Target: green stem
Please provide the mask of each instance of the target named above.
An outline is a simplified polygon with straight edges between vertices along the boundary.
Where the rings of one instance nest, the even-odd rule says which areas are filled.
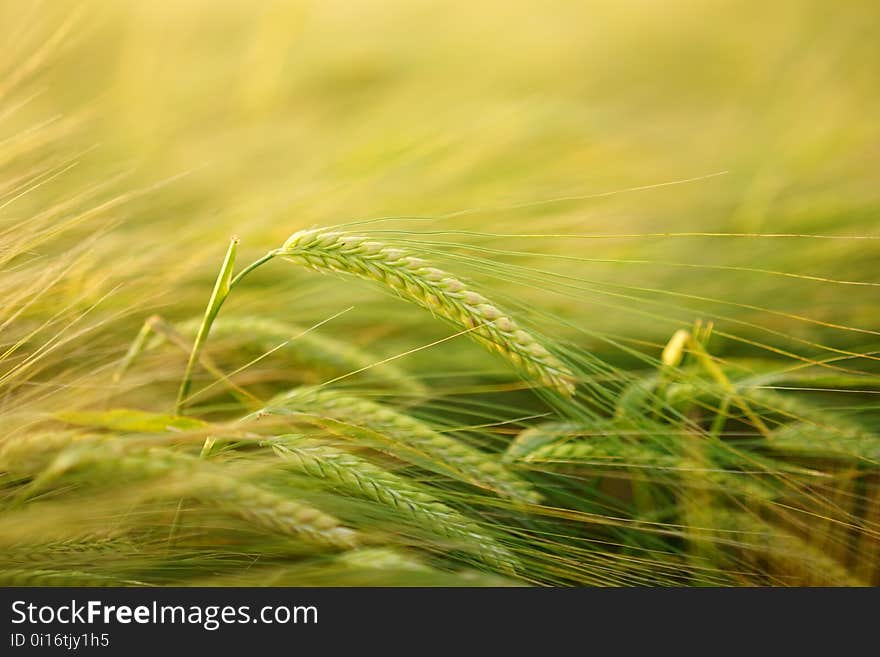
[[[731,399],[729,395],[726,394],[719,407],[711,425],[709,434],[712,439],[719,439],[724,428],[727,419]]]
[[[271,251],[246,267],[233,278],[233,272],[239,239],[235,236],[231,241],[216,281],[201,324],[197,333],[178,394],[175,410],[176,415],[182,415],[184,407],[190,391],[194,369],[199,360],[213,323],[231,290],[248,274],[277,255],[277,251]]]
[[[245,276],[263,264],[264,264],[279,254],[279,250],[272,250],[243,269],[233,278],[229,284],[229,288],[227,292],[232,290]]]
[[[245,406],[257,404],[255,410],[262,407],[261,400],[233,382],[226,375],[213,361],[207,353],[202,353],[199,358],[199,364],[228,388],[233,396]],[[188,354],[192,349],[192,344],[171,325],[159,316],[155,316],[149,320],[153,332],[162,337]]]
[[[769,429],[763,421],[751,408],[745,400],[740,396],[723,371],[711,357],[701,344],[692,338],[690,342],[691,349],[707,373],[724,389],[731,401],[739,407],[754,427],[766,438],[769,434]]]
[[[137,335],[124,356],[113,376],[113,383],[119,383],[132,363],[143,350],[152,331],[153,324],[152,317],[145,321]]]

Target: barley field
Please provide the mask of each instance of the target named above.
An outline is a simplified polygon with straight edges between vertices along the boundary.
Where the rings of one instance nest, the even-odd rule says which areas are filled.
[[[870,1],[781,0],[412,1],[0,0],[0,586],[880,586],[880,31],[880,6]]]

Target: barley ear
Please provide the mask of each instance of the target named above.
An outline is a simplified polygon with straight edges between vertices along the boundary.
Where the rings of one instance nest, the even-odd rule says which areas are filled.
[[[313,477],[325,480],[352,494],[389,507],[424,530],[449,541],[452,547],[477,555],[484,563],[507,573],[515,572],[517,564],[515,557],[475,521],[436,498],[428,489],[376,465],[360,457],[317,441],[293,436],[280,436],[267,442],[289,467]]]
[[[510,471],[495,455],[481,451],[454,437],[437,431],[423,422],[388,406],[331,390],[304,386],[272,398],[264,409],[247,417],[244,421],[255,420],[265,416],[304,413],[326,418],[349,425],[366,429],[383,437],[384,441],[368,441],[368,445],[419,466],[436,470],[436,464],[442,465],[447,474],[514,500],[529,503],[538,503],[541,498],[529,483]]]
[[[380,283],[401,297],[464,330],[486,347],[500,354],[531,378],[567,397],[574,396],[576,379],[571,369],[554,356],[530,333],[521,328],[512,318],[459,279],[402,249],[346,233],[324,229],[302,230],[292,235],[276,253],[286,259],[322,273],[341,273]]]

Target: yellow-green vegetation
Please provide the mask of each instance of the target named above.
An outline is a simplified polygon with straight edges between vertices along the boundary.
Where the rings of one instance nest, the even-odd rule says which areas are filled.
[[[880,9],[875,2],[556,2],[243,2],[96,0],[34,3],[0,3],[0,585],[375,585],[379,586],[880,585],[880,267],[880,84]]]

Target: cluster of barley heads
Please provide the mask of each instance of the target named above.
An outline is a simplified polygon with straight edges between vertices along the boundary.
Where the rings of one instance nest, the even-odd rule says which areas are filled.
[[[651,371],[606,383],[611,406],[593,400],[574,352],[542,337],[462,280],[403,248],[333,228],[298,231],[277,249],[235,273],[238,240],[231,243],[203,317],[174,324],[152,316],[118,365],[113,380],[122,390],[129,375],[148,376],[139,363],[145,354],[166,350],[189,359],[175,404],[148,409],[123,406],[77,409],[47,419],[38,429],[0,443],[6,523],[17,528],[2,538],[2,584],[408,584],[467,585],[794,584],[853,585],[878,583],[878,474],[880,439],[869,427],[775,388],[795,376],[760,363],[725,361],[712,355],[706,325],[675,332]],[[224,316],[223,303],[252,271],[276,258],[319,272],[363,279],[433,315],[508,362],[526,384],[510,386],[516,401],[487,412],[500,421],[471,427],[431,411],[438,402],[429,384],[403,367],[333,337],[268,317]],[[245,359],[279,351],[289,375],[263,381],[257,393],[216,360],[214,343]],[[202,370],[226,404],[216,405],[193,392],[194,375]],[[524,418],[515,416],[520,404],[537,410]]]

